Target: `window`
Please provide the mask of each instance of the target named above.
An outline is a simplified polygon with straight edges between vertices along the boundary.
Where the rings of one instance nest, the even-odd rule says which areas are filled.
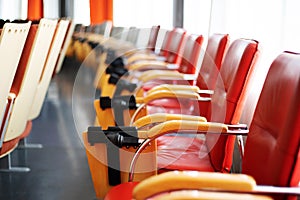
[[[184,2],[184,12],[183,21],[184,19],[183,27],[189,32],[195,34],[201,34],[205,36],[207,36],[208,35],[210,19],[211,4],[211,0],[187,0],[185,1]]]
[[[90,23],[90,9],[89,0],[74,0],[74,17],[73,19],[75,24],[80,24],[89,25]]]
[[[58,18],[59,16],[59,1],[57,0],[43,0],[44,12],[44,17],[47,18]]]
[[[144,28],[148,28],[154,25],[161,25],[162,28],[167,29],[172,28],[173,22],[173,0],[126,0],[114,0],[113,4],[114,8],[114,12],[113,17],[115,26],[119,26],[128,27],[132,26]]]
[[[6,19],[12,20],[17,19],[26,19],[27,17],[27,1],[21,0],[8,0],[10,1],[4,0],[0,0],[0,18],[5,20]]]

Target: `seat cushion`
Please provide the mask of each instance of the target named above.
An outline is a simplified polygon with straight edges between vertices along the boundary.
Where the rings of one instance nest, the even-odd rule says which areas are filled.
[[[159,169],[174,170],[176,169],[181,170],[192,170],[207,171],[211,171],[211,172],[215,171],[211,164],[206,145],[205,144],[205,140],[199,137],[200,136],[194,137],[170,135],[166,136],[162,136],[157,139],[157,144],[158,148],[157,157],[158,167]]]

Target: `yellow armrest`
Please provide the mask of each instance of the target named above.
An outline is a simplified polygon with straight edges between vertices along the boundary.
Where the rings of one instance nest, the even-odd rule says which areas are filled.
[[[157,99],[168,98],[187,98],[193,100],[199,100],[200,98],[199,94],[195,93],[196,92],[184,91],[174,91],[166,90],[163,90],[159,91],[153,92],[144,97],[136,97],[136,102],[140,104],[144,103],[146,104],[152,101]]]
[[[137,128],[141,127],[154,123],[159,123],[172,120],[183,120],[196,121],[205,122],[207,121],[205,117],[188,115],[176,114],[159,113],[155,113],[157,114],[148,115],[141,118],[134,122],[133,125],[134,126],[139,127]]]
[[[206,132],[223,133],[227,133],[228,129],[227,125],[219,123],[209,122],[190,121],[186,120],[172,120],[162,123],[159,124],[146,131],[138,131],[138,137],[142,139],[148,139],[155,138],[168,133],[172,133],[180,131],[181,132],[191,133],[200,132]]]
[[[144,72],[138,77],[140,81],[141,80],[142,80],[148,76],[156,76],[154,75],[161,76],[168,76],[174,74],[176,75],[181,74],[179,72],[175,70],[176,71],[166,70],[158,70],[152,69],[154,70],[149,70],[145,72]]]
[[[140,60],[155,60],[156,58],[157,57],[153,54],[148,54],[139,53],[135,54],[131,56],[127,59],[127,62],[130,63]]]
[[[200,90],[198,86],[186,85],[177,85],[167,84],[163,84],[161,85],[153,87],[150,91],[149,89],[148,93],[149,93],[162,90],[172,90],[170,91],[177,90],[188,91],[193,92],[200,93],[201,90]]]
[[[251,176],[240,174],[227,174],[211,172],[187,171],[171,171],[155,176],[153,176],[141,182],[134,188],[133,193],[133,197],[138,200],[153,196],[153,195],[161,192],[168,191],[184,189],[208,189],[215,190],[217,189],[229,191],[252,191],[256,185],[255,180]]]
[[[178,71],[160,70],[151,70],[148,72],[144,72],[139,78],[140,81],[145,82],[156,79],[163,79],[172,80],[174,79],[185,80],[184,78],[184,74],[178,72]]]
[[[140,61],[142,62],[138,62],[133,64],[129,66],[128,67],[129,70],[139,70],[156,69],[167,69],[167,65],[169,65],[165,62],[161,61]]]

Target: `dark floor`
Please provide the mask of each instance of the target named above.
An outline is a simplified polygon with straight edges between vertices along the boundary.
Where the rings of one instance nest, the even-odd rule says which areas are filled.
[[[39,117],[33,121],[33,127],[30,135],[26,141],[30,143],[42,143],[43,149],[16,149],[12,154],[12,164],[15,166],[25,166],[30,167],[31,171],[27,173],[6,173],[0,172],[0,200],[52,200],[56,199],[61,200],[91,200],[96,199],[84,149],[80,136],[81,132],[89,126],[93,122],[94,116],[91,99],[85,98],[78,99],[76,104],[72,101],[73,87],[75,77],[79,68],[78,64],[68,60],[64,64],[61,73],[55,77],[51,83],[42,111]],[[92,79],[90,69],[84,68],[84,80],[80,80],[79,89],[77,85],[77,95],[85,96],[84,92],[91,91],[84,88],[92,88]],[[74,117],[76,118],[74,124]]]

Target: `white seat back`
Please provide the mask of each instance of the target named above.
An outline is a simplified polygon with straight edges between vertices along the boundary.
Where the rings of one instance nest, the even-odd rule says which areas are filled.
[[[55,73],[59,73],[61,69],[65,56],[67,50],[71,41],[72,36],[74,31],[75,25],[76,24],[72,21],[71,20],[68,28],[67,34],[64,41],[60,54],[58,60],[57,64],[55,68]]]
[[[25,72],[23,77],[21,83],[18,94],[16,96],[13,108],[8,123],[8,127],[5,136],[4,141],[8,141],[18,137],[22,134],[26,127],[28,117],[30,110],[36,91],[37,86],[45,64],[46,60],[50,47],[55,31],[57,23],[57,20],[41,19],[37,29],[27,62]]]
[[[39,83],[37,87],[37,88],[34,100],[32,103],[31,109],[28,120],[30,120],[34,119],[39,115],[48,89],[56,63],[58,58],[59,52],[63,43],[64,38],[68,28],[69,20],[60,20],[52,43],[50,51],[47,58],[46,64]]]
[[[0,59],[1,63],[0,72],[0,122],[2,125],[4,122],[4,113],[6,109],[7,102],[7,98],[13,81],[22,52],[28,33],[30,28],[31,22],[26,23],[6,23],[3,28],[1,33],[0,40]],[[3,137],[4,133],[3,135],[0,137]]]

